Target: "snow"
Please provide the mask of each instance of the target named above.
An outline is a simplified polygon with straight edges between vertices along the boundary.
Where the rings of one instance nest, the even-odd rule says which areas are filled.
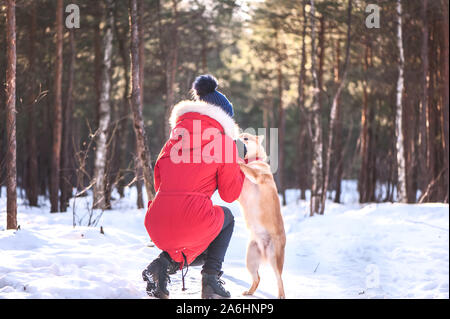
[[[357,203],[356,183],[347,180],[343,186],[343,204],[328,202],[324,216],[308,217],[309,201],[298,201],[298,190],[288,190],[287,205],[282,208],[287,237],[286,254],[283,276],[287,298],[449,298],[449,204],[409,204],[387,203],[361,205]],[[27,206],[25,201],[19,200],[18,219],[20,230],[6,230],[6,197],[0,197],[0,298],[148,298],[140,273],[160,252],[151,242],[144,227],[145,209],[136,209],[136,188],[127,189],[125,198],[113,201],[114,210],[94,213],[100,219],[95,227],[86,226],[90,197],[78,198],[76,202],[77,221],[84,216],[81,226],[73,227],[73,199],[67,213],[50,214],[49,200],[39,198],[39,208]],[[223,279],[233,298],[276,298],[277,292],[275,277],[271,268],[265,265],[260,269],[261,283],[253,297],[245,297],[241,294],[251,286],[251,279],[245,267],[245,257],[248,233],[237,203],[226,204],[216,193],[213,197],[214,203],[231,207],[236,220],[234,233],[225,259]],[[200,267],[190,267],[186,279],[187,291],[181,291],[181,272],[171,275],[170,298],[200,298]],[[104,234],[100,234],[100,225],[104,230]]]

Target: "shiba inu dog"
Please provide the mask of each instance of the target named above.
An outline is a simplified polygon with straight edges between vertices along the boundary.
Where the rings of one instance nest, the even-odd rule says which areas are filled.
[[[258,287],[260,281],[260,277],[258,272],[259,266],[263,261],[270,263],[275,273],[278,286],[278,297],[284,299],[285,295],[282,278],[282,272],[284,260],[286,238],[278,194],[275,182],[269,166],[265,161],[267,156],[262,144],[264,136],[256,136],[246,133],[242,133],[238,138],[246,145],[247,151],[245,158],[246,163],[239,163],[240,167],[246,176],[240,196],[238,200],[244,215],[247,226],[250,232],[250,239],[247,250],[246,262],[247,268],[252,276],[253,280],[253,284],[248,291],[244,292],[244,295],[252,295]]]

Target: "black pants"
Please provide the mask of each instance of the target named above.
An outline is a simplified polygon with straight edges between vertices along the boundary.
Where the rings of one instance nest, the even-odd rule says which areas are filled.
[[[216,274],[221,271],[222,265],[234,228],[234,217],[229,209],[226,207],[221,206],[224,212],[224,221],[221,232],[217,236],[210,244],[207,249],[194,260],[189,266],[199,266],[203,265],[203,272],[207,273]],[[170,261],[169,272],[174,274],[178,268],[179,270],[179,264],[173,261],[167,252],[163,251],[159,256],[165,258]]]
[[[220,272],[222,268],[222,264],[231,239],[234,227],[234,217],[230,210],[226,207],[221,206],[224,212],[224,221],[223,226],[221,231],[218,235],[210,244],[205,252],[205,262],[203,266],[203,272],[215,274]]]

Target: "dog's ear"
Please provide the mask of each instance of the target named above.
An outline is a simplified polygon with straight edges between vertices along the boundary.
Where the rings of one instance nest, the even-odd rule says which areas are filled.
[[[260,144],[262,144],[262,143],[264,139],[264,135],[259,135],[258,134],[257,139]]]

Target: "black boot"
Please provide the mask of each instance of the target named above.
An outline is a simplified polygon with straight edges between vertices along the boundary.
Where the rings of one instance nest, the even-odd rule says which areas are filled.
[[[223,299],[231,297],[230,293],[226,290],[225,290],[223,286],[224,282],[220,278],[224,272],[214,273],[207,273],[202,270],[202,299]]]
[[[158,298],[163,299],[169,299],[169,292],[167,288],[167,283],[170,282],[169,274],[168,269],[171,264],[171,257],[163,253],[162,253],[151,263],[149,265],[142,273],[143,280],[147,282],[146,292],[149,296]]]
[[[168,274],[171,275],[175,274],[180,268],[180,263],[176,262],[169,257],[171,256],[168,256],[168,259],[170,259],[168,269]]]

